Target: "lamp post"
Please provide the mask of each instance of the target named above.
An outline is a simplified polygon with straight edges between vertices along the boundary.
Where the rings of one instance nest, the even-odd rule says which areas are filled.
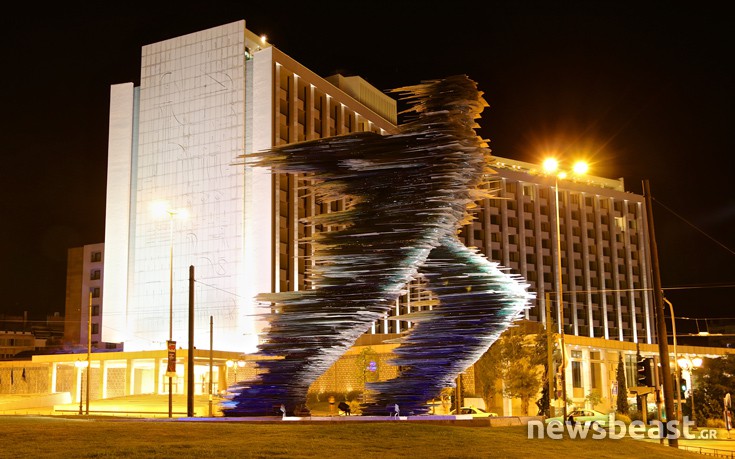
[[[86,407],[85,411],[86,415],[89,415],[90,391],[90,379],[91,359],[91,351],[92,341],[91,337],[92,331],[92,311],[93,291],[90,287],[88,306],[87,340],[87,354],[86,361],[87,375],[85,384],[86,388]]]
[[[170,221],[169,268],[169,347],[173,340],[173,240],[174,218],[178,212],[172,209],[167,209]],[[168,418],[172,417],[173,402],[172,389],[172,380],[173,378],[170,371],[168,372]]]
[[[693,428],[696,428],[695,410],[694,395],[694,370],[702,365],[703,359],[699,357],[690,358],[687,356],[682,356],[677,362],[682,369],[684,370],[685,374],[689,376],[690,384],[689,383],[690,388],[689,393],[690,391],[692,413],[691,420],[694,426]]]
[[[186,217],[185,211],[171,208],[167,202],[158,201],[152,204],[152,211],[158,216],[168,215],[169,221],[169,335],[167,343],[167,348],[168,366],[166,374],[168,378],[168,417],[171,418],[173,410],[173,395],[172,386],[173,378],[176,374],[175,365],[175,343],[173,340],[173,263],[174,241],[174,219]]]
[[[677,363],[675,366],[675,377],[677,388],[676,394],[677,402],[677,411],[676,409],[677,418],[681,423],[682,419],[681,396],[681,378],[680,367]],[[674,358],[678,364],[679,357],[677,351],[677,341],[674,310],[673,308],[673,304],[664,297],[663,301],[669,305],[671,317],[672,326],[673,348]]]
[[[559,170],[559,162],[554,158],[547,158],[542,165],[545,172],[554,176],[554,185],[555,199],[554,203],[555,211],[556,249],[557,255],[556,259],[557,265],[557,301],[558,319],[560,335],[560,344],[562,357],[560,381],[562,388],[562,408],[563,418],[566,422],[567,414],[566,369],[567,364],[566,360],[565,341],[564,318],[563,289],[562,262],[561,240],[560,217],[559,206],[560,208],[558,184],[560,179],[566,178],[567,173]],[[578,175],[584,175],[588,169],[586,162],[578,161],[573,166],[573,172]]]
[[[226,366],[231,369],[233,370],[233,384],[237,383],[238,379],[238,369],[240,368],[244,368],[246,365],[246,361],[239,359],[237,360],[227,360],[226,362]]]

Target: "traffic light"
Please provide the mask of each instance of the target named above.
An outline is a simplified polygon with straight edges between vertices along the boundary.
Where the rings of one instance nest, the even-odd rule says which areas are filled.
[[[678,384],[679,396],[683,399],[689,398],[688,397],[688,392],[687,381],[683,379],[679,378]],[[675,374],[672,374],[672,377],[673,387],[677,387],[677,379]]]
[[[641,358],[637,363],[637,385],[640,387],[653,387],[654,385],[653,380],[652,365],[651,365],[653,358]]]

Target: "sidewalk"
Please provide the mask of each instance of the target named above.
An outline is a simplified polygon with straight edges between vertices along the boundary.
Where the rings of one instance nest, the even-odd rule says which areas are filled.
[[[169,417],[168,395],[148,394],[97,400],[91,400],[89,404],[89,415],[140,417]],[[51,397],[47,394],[37,395],[0,395],[0,415],[78,415],[80,411],[80,403],[68,403],[70,397],[61,396]],[[187,399],[185,395],[172,395],[172,417],[187,417]],[[194,397],[194,415],[201,417],[209,416],[209,400],[207,395],[199,395]],[[212,402],[212,416],[221,416],[219,405],[219,399],[215,398]],[[83,401],[81,405],[82,414],[87,414],[87,404]],[[57,402],[63,398],[62,404]]]

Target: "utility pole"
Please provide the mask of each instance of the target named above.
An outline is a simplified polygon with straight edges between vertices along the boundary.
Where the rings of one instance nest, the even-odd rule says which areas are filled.
[[[651,194],[648,180],[643,180],[643,190],[645,199],[652,269],[653,279],[654,301],[655,308],[654,310],[657,328],[657,332],[661,369],[663,376],[663,385],[665,409],[667,422],[678,418],[674,406],[674,401],[670,366],[669,359],[667,330],[666,329],[663,304],[663,292],[660,275],[660,269],[658,261],[658,253],[655,235]],[[668,438],[669,446],[678,447],[678,439],[673,435]]]
[[[213,382],[212,378],[213,366],[213,316],[210,316],[209,327],[210,335],[209,358],[209,369],[208,392],[208,402],[209,412],[208,410],[209,417],[213,417]]]
[[[194,352],[195,350],[194,341],[194,267],[192,264],[189,268],[189,289],[188,334],[188,339],[187,374],[187,417],[194,417]]]
[[[549,417],[553,417],[555,414],[552,410],[552,402],[551,404],[552,396],[555,401],[556,399],[555,387],[554,383],[555,373],[553,367],[553,341],[553,334],[551,312],[551,300],[549,292],[546,292],[545,299],[546,328],[547,342],[547,356],[548,400]]]
[[[85,383],[86,387],[85,415],[89,415],[90,399],[90,385],[91,363],[91,351],[92,341],[91,337],[92,329],[92,311],[93,291],[90,287],[88,306],[88,314],[87,347],[87,356],[86,379]]]

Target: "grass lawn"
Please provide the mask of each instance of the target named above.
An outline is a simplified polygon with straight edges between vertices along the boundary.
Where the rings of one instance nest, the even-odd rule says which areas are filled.
[[[496,458],[505,457],[606,458],[637,457],[676,458],[693,458],[701,456],[651,442],[637,441],[628,438],[619,440],[575,440],[527,439],[527,427],[469,427],[432,425],[397,421],[333,424],[300,424],[293,422],[271,424],[252,422],[207,422],[171,420],[147,420],[123,418],[79,418],[28,416],[0,416],[1,445],[0,458],[208,458],[354,458],[358,459],[381,458]]]

